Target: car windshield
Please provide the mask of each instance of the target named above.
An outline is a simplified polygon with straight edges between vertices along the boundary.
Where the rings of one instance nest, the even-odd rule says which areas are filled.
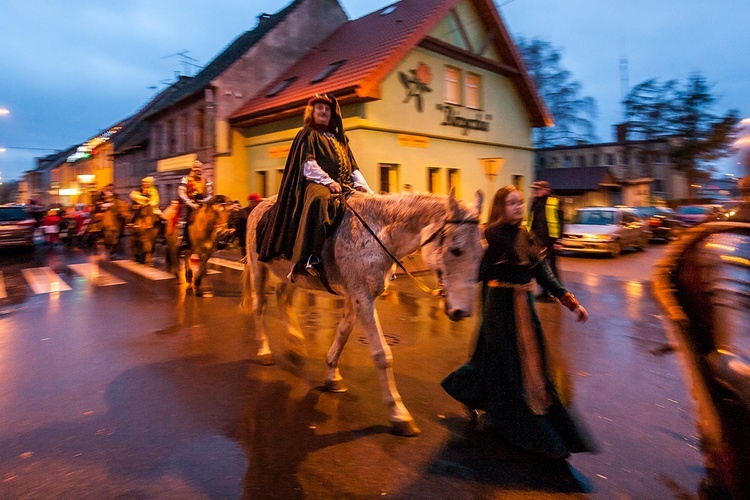
[[[577,223],[587,225],[610,225],[615,224],[615,213],[611,211],[597,210],[586,210],[582,211],[579,211],[577,217]]]
[[[704,214],[708,212],[707,207],[697,206],[683,206],[679,207],[677,213],[682,214],[689,215]]]
[[[28,219],[28,217],[24,209],[20,207],[6,207],[0,209],[0,221],[18,221]]]
[[[641,218],[650,217],[659,212],[659,208],[654,206],[642,206],[638,207],[635,207],[635,210]]]

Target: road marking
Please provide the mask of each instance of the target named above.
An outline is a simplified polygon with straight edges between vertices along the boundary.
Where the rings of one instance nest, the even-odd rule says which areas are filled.
[[[87,279],[96,286],[108,286],[125,284],[126,282],[107,272],[100,269],[98,264],[86,263],[81,263],[79,264],[70,264],[68,267],[81,276]]]
[[[199,263],[200,262],[191,260],[190,264],[191,270],[192,268],[193,273],[198,273],[197,272],[199,268]],[[221,271],[216,270],[207,268],[206,273],[208,275],[217,274],[221,274]],[[180,260],[180,269],[183,273],[184,271],[184,260]]]
[[[213,257],[208,260],[208,264],[211,264],[236,270],[240,271],[244,271],[244,264],[240,262],[222,258],[218,257]]]
[[[175,277],[173,274],[162,271],[153,267],[141,264],[128,260],[113,260],[112,263],[139,275],[151,280],[159,280],[174,279]]]
[[[8,297],[7,292],[6,290],[4,276],[2,272],[0,270],[0,299],[3,299]]]
[[[66,283],[49,267],[41,267],[39,268],[30,268],[22,269],[22,273],[25,279],[35,294],[50,293],[71,290],[71,287]]]

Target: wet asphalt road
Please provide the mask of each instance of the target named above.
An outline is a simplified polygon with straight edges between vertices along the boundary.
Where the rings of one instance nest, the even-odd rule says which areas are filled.
[[[127,283],[99,288],[70,271],[67,264],[86,261],[84,254],[56,250],[29,257],[3,254],[1,263],[8,297],[0,300],[0,498],[653,498],[688,498],[695,495],[704,469],[687,391],[676,355],[665,352],[666,338],[647,282],[565,269],[565,284],[590,311],[590,321],[581,327],[558,304],[538,304],[555,363],[555,378],[561,392],[593,434],[601,450],[599,454],[574,456],[565,465],[543,462],[468,426],[461,406],[442,391],[438,382],[469,356],[477,318],[453,324],[440,312],[439,303],[402,277],[394,281],[389,293],[377,301],[380,320],[393,351],[397,384],[405,403],[423,431],[417,438],[393,437],[366,344],[356,326],[341,359],[341,370],[350,391],[342,394],[323,393],[324,357],[334,333],[341,302],[324,294],[299,293],[295,301],[308,342],[309,359],[297,363],[285,356],[276,301],[270,300],[267,324],[277,363],[269,368],[253,362],[256,347],[250,319],[239,313],[239,272],[225,268],[208,278],[216,290],[213,298],[196,298],[177,280],[151,281],[108,263],[100,267]],[[35,295],[21,277],[20,268],[48,264],[72,289],[64,292]],[[619,266],[643,257],[633,253],[616,261],[602,260],[600,266]]]

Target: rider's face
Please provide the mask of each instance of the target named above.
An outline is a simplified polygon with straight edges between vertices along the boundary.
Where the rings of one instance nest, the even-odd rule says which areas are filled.
[[[193,177],[200,178],[201,176],[202,171],[201,167],[197,166],[193,166],[191,170],[191,174]]]
[[[313,106],[313,120],[316,125],[324,126],[328,126],[331,116],[331,108],[327,104],[321,103],[315,103]]]

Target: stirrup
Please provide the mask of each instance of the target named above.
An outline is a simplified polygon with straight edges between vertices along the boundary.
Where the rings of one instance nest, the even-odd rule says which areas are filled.
[[[309,257],[305,266],[305,270],[310,276],[317,277],[319,276],[319,272],[314,266],[320,264],[320,260],[315,256],[311,254]],[[315,261],[313,262],[312,258],[315,258]]]

